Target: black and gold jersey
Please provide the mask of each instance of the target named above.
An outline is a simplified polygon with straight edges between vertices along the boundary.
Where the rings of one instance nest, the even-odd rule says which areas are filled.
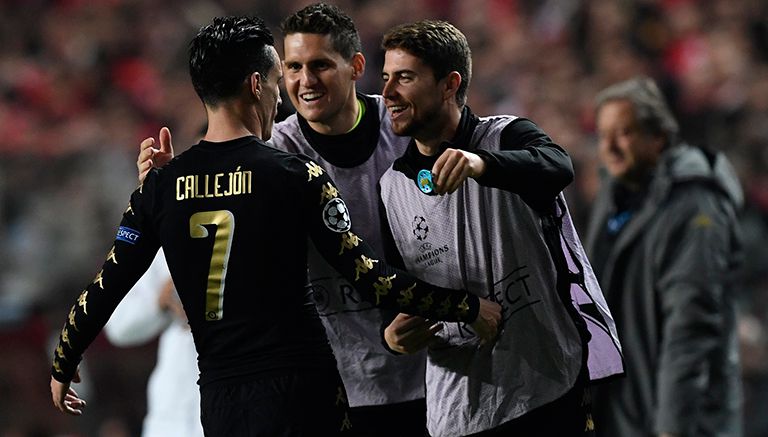
[[[252,136],[220,143],[201,141],[160,170],[153,170],[131,197],[113,245],[95,279],[80,293],[66,320],[55,352],[52,375],[61,382],[70,381],[84,351],[101,329],[119,302],[147,268],[161,245],[195,339],[202,384],[216,380],[268,374],[304,367],[336,367],[314,305],[306,294],[308,237],[327,261],[375,305],[438,320],[474,322],[480,305],[476,295],[431,286],[385,264],[353,230],[348,209],[332,180],[321,167],[306,157],[277,150]]]

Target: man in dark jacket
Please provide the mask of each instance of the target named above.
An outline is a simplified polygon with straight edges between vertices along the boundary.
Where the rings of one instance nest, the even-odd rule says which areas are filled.
[[[737,178],[726,158],[678,141],[678,126],[656,84],[648,78],[637,78],[611,86],[596,96],[599,156],[608,176],[594,207],[586,244],[596,273],[614,315],[624,350],[627,376],[596,389],[594,401],[596,433],[603,436],[741,436],[740,412],[741,400],[732,273],[737,264],[739,244],[736,214],[743,201]]]

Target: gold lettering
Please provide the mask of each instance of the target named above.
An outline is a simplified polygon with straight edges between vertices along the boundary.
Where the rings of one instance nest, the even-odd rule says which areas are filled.
[[[65,356],[64,357],[63,346],[60,344],[59,344],[56,349],[56,356],[63,359]]]
[[[206,174],[205,177],[205,184],[204,189],[205,187],[205,193],[204,197],[209,198],[214,197],[214,195],[213,194],[209,192],[209,175]]]
[[[234,185],[232,189],[233,195],[237,195],[242,194],[243,175],[240,171],[240,166],[238,166],[233,176],[233,185]]]
[[[244,185],[247,189],[247,193],[250,194],[252,191],[252,172],[250,171],[244,171],[243,173],[244,181]],[[244,191],[244,195],[246,193],[245,189]]]
[[[180,201],[190,199],[194,199],[222,197],[252,193],[252,171],[248,170],[242,170],[240,165],[233,172],[210,174],[181,176],[176,179],[176,200]],[[226,188],[222,185],[229,183]]]
[[[219,179],[225,175],[223,173],[219,173],[214,176],[214,193],[215,197],[221,197],[224,195],[219,191],[221,187],[220,184]]]
[[[185,193],[184,198],[186,199],[193,198],[194,196],[194,177],[189,175],[185,177]]]
[[[58,360],[54,360],[53,366],[54,370],[58,373],[62,373]]]
[[[203,198],[204,196],[201,192],[199,185],[200,183],[200,177],[199,175],[195,175],[193,176],[194,180],[194,197],[197,198]]]

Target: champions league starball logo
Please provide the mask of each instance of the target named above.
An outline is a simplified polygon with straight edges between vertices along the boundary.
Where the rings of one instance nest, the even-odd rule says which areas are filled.
[[[340,233],[347,232],[351,226],[351,220],[346,206],[343,200],[335,198],[329,201],[325,206],[323,210],[323,219],[326,226],[334,232]]]
[[[425,240],[429,231],[429,227],[427,223],[425,218],[420,216],[415,216],[413,222],[413,229],[412,231],[417,240],[421,241]]]

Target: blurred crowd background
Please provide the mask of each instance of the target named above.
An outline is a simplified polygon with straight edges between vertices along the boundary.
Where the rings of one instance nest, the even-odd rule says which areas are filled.
[[[130,193],[136,186],[135,163],[139,142],[165,125],[172,128],[177,154],[193,143],[204,121],[204,111],[188,80],[186,45],[198,28],[218,14],[254,14],[265,18],[277,35],[279,19],[311,2],[300,0],[0,0],[0,353],[0,437],[41,436],[138,436],[146,404],[144,387],[155,358],[154,344],[128,349],[115,348],[100,336],[86,355],[83,375],[88,381],[77,388],[90,401],[85,416],[76,419],[58,413],[51,404],[48,385],[51,345],[74,298],[96,273],[107,252]],[[748,201],[743,216],[746,262],[737,288],[742,310],[740,326],[746,407],[744,420],[748,436],[768,436],[768,190],[768,0],[349,0],[333,1],[354,17],[364,43],[368,67],[357,89],[371,93],[380,93],[381,35],[392,25],[424,18],[448,19],[466,33],[473,51],[474,65],[468,105],[478,114],[510,113],[534,120],[573,156],[577,179],[568,193],[570,207],[582,226],[599,182],[593,121],[593,96],[602,87],[641,73],[657,78],[680,120],[683,137],[690,142],[725,151],[737,167]],[[283,98],[282,117],[293,111],[287,98]]]

